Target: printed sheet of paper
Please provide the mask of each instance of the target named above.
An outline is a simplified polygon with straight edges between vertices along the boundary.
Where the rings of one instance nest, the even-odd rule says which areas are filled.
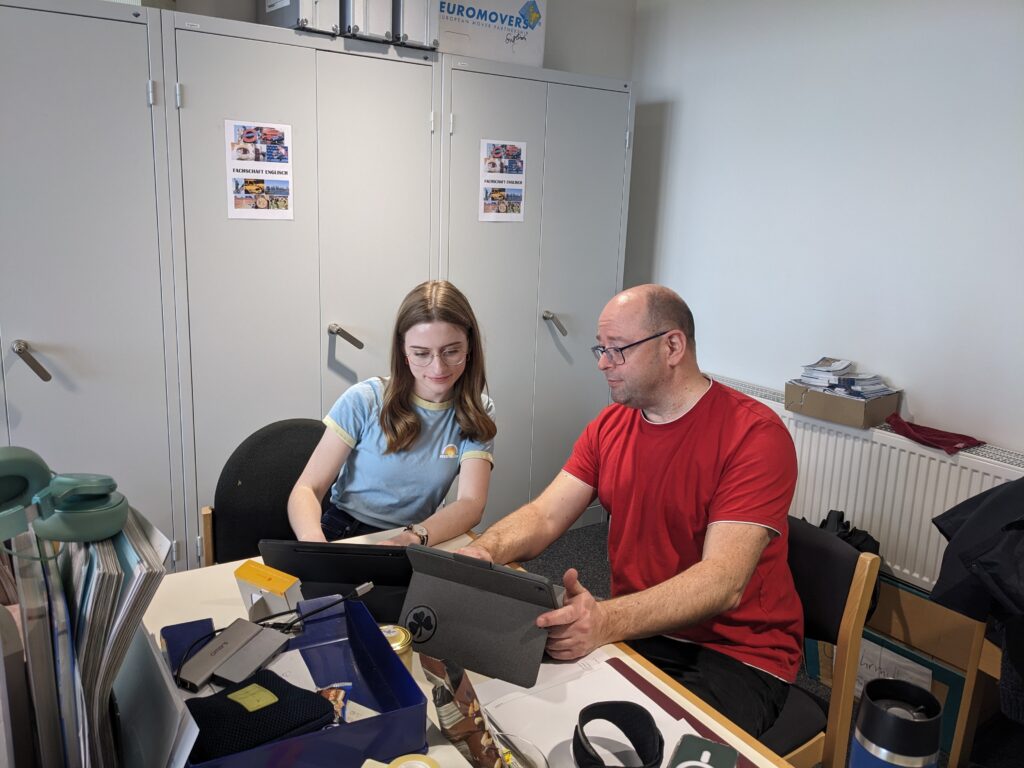
[[[292,142],[292,130],[290,125],[263,123],[253,121],[225,120],[225,143],[227,170],[227,197],[228,219],[267,219],[292,220],[294,193],[291,156]]]
[[[526,740],[543,753],[551,766],[574,765],[571,750],[573,729],[580,711],[588,704],[598,701],[629,701],[639,704],[649,711],[662,734],[666,745],[664,765],[668,762],[672,748],[684,734],[697,732],[684,720],[678,720],[605,661],[595,659],[579,666],[571,665],[560,666],[530,689],[495,686],[483,683],[477,686],[477,692],[489,723],[494,730]],[[596,719],[585,728],[592,745],[607,765],[630,765],[630,758],[636,758],[629,743],[615,725]]]
[[[526,142],[502,140],[482,139],[480,149],[480,175],[479,220],[486,222],[524,222],[526,150]]]

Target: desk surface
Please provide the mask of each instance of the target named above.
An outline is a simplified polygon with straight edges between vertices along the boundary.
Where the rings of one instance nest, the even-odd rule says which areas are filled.
[[[146,630],[158,640],[162,626],[211,616],[216,626],[224,626],[237,618],[246,617],[245,608],[233,575],[240,562],[233,562],[167,575],[145,614],[143,621]],[[621,659],[644,680],[681,707],[690,717],[714,733],[719,740],[729,743],[759,768],[774,766],[789,768],[789,764],[766,748],[625,645],[615,644],[602,649],[610,656]],[[432,722],[427,733],[431,756],[442,766],[465,766],[466,762]],[[414,662],[413,676],[429,696],[429,687],[426,683],[417,658]],[[439,545],[440,549],[453,550],[470,542],[467,535]],[[387,537],[389,532],[349,540],[358,543],[367,543]],[[575,721],[574,714],[566,727],[570,733]],[[427,707],[432,721],[436,717],[432,706]],[[383,765],[370,761],[367,766]]]

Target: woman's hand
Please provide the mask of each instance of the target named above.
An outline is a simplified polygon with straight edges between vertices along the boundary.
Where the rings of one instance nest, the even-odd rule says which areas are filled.
[[[407,530],[402,530],[401,532],[392,537],[374,543],[378,545],[395,546],[406,546],[412,544],[419,544],[420,540],[418,535],[411,531]]]

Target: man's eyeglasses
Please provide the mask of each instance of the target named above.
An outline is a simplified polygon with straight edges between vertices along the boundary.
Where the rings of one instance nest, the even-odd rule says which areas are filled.
[[[625,363],[624,351],[628,349],[660,337],[668,333],[668,329],[639,340],[619,347],[607,347],[599,345],[591,347],[591,351],[599,362],[603,356],[611,365],[620,365]]]
[[[445,364],[450,367],[458,366],[464,363],[468,355],[468,351],[460,348],[445,349],[439,353],[434,353],[427,350],[418,349],[407,352],[407,358],[411,365],[419,367],[429,366],[437,355]]]

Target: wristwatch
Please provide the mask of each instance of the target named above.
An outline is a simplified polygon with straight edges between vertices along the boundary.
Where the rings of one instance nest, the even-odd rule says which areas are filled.
[[[428,546],[429,532],[423,525],[417,524],[410,524],[404,527],[406,531],[410,531],[419,537],[419,543],[423,546]]]

